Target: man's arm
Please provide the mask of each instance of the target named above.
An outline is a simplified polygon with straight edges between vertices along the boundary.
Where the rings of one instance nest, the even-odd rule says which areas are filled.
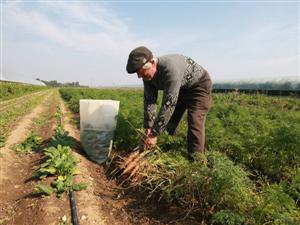
[[[157,104],[156,105],[157,102],[158,90],[152,85],[148,82],[144,81],[144,128],[146,129],[150,129],[153,125],[155,120]]]
[[[151,134],[152,133],[157,136],[164,130],[170,119],[175,109],[177,103],[180,87],[181,85],[180,80],[174,80],[168,80],[166,84],[166,88],[164,89],[162,105],[160,109],[159,113],[156,119],[155,120],[151,130]]]

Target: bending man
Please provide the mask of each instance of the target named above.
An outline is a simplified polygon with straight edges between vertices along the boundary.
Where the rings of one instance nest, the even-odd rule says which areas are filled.
[[[207,71],[190,58],[179,54],[172,54],[159,57],[154,57],[152,53],[148,48],[142,46],[134,49],[130,52],[126,68],[128,73],[137,73],[138,78],[142,78],[144,85],[144,126],[146,135],[143,140],[146,147],[151,147],[157,144],[157,136],[166,129],[170,135],[174,135],[177,127],[186,109],[188,112],[188,131],[187,138],[189,159],[193,159],[192,154],[196,152],[203,152],[205,143],[205,122],[207,114],[211,104],[211,96],[212,84],[211,79]],[[156,107],[158,90],[163,90],[163,99],[160,111],[156,114]]]

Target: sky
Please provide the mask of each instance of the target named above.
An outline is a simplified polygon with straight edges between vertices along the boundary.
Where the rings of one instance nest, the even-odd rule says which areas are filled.
[[[192,58],[210,72],[213,82],[228,81],[232,82],[241,81],[260,81],[284,79],[300,79],[299,65],[300,41],[299,23],[300,17],[300,5],[299,1],[176,1],[98,1],[94,0],[76,1],[72,0],[56,1],[9,1],[1,0],[1,78],[9,80],[32,80],[38,78],[44,80],[56,80],[60,82],[79,82],[84,85],[99,86],[142,85],[142,81],[134,74],[127,74],[126,67],[129,52],[134,48],[141,45],[146,46],[157,56],[176,53],[185,55]]]

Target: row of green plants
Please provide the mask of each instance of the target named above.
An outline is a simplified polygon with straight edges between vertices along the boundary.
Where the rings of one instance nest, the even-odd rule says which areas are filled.
[[[37,132],[35,131],[39,131],[42,130],[43,126],[47,125],[48,122],[52,120],[53,116],[52,107],[55,109],[59,109],[58,107],[59,101],[59,96],[57,91],[53,92],[52,92],[50,96],[43,102],[43,107],[45,107],[44,111],[36,118],[34,118],[32,122],[33,122],[30,128],[30,133],[28,137],[21,143],[16,145],[14,150],[18,153],[25,154],[29,154],[34,152],[38,150],[43,142],[43,138],[39,136]],[[58,111],[59,110],[56,110],[55,116],[57,121],[58,119],[56,115]],[[1,138],[0,141],[1,143]]]
[[[6,82],[0,81],[0,102],[6,100],[22,96],[26,94],[27,94],[43,90],[47,89],[49,87],[43,86],[33,85],[20,83]]]
[[[15,126],[19,120],[21,118],[28,113],[35,107],[39,104],[44,101],[48,101],[48,99],[52,97],[54,93],[53,90],[46,90],[46,91],[38,93],[34,95],[28,95],[21,99],[17,99],[14,103],[8,103],[7,106],[0,107],[0,128],[1,132],[0,139],[0,146],[4,147],[5,145],[6,139],[10,132]]]
[[[80,173],[77,165],[79,161],[73,156],[71,148],[75,147],[75,143],[73,139],[64,128],[62,122],[62,115],[61,108],[57,106],[57,110],[55,116],[59,125],[56,127],[55,132],[51,139],[50,144],[52,146],[43,149],[44,159],[39,169],[34,172],[33,176],[42,180],[48,177],[55,177],[54,181],[52,181],[50,186],[45,184],[40,184],[36,185],[36,191],[43,194],[50,195],[55,191],[57,197],[61,197],[62,193],[68,193],[71,191],[78,191],[86,189],[88,184],[84,183],[80,183],[74,184],[73,179],[74,176]]]
[[[207,153],[197,155],[195,162],[191,163],[186,159],[186,137],[187,125],[186,120],[182,120],[176,136],[170,136],[164,133],[160,136],[158,145],[159,149],[153,150],[143,156],[142,164],[132,177],[127,178],[127,185],[147,192],[149,198],[157,197],[180,205],[188,213],[195,213],[199,215],[209,224],[300,224],[300,173],[299,169],[300,157],[300,129],[298,125],[300,121],[300,101],[295,98],[269,97],[261,95],[251,95],[231,93],[227,94],[213,94],[214,103],[208,115],[206,126],[207,139],[206,137]],[[140,137],[136,130],[143,126],[143,91],[138,89],[131,90],[121,89],[116,90],[98,89],[81,89],[63,88],[59,90],[61,95],[68,103],[73,112],[78,113],[79,109],[79,99],[111,99],[120,101],[120,110],[114,144],[114,149],[127,150],[133,149],[139,143]]]
[[[74,176],[80,173],[80,172],[77,166],[78,162],[72,154],[71,148],[75,147],[75,143],[73,139],[63,127],[61,121],[63,117],[59,106],[55,114],[58,125],[55,130],[54,134],[51,138],[50,145],[42,149],[43,156],[42,163],[37,170],[33,172],[33,177],[40,180],[43,180],[47,177],[52,177],[53,180],[50,185],[42,183],[36,185],[35,189],[37,193],[48,195],[55,193],[57,197],[61,197],[63,193],[67,193],[71,191],[79,191],[87,188],[87,183],[81,183],[73,184],[73,178]],[[23,142],[15,146],[15,152],[22,154],[29,154],[35,152],[40,149],[43,141],[41,137],[33,133],[31,133]]]
[[[45,108],[41,114],[37,117],[33,119],[32,124],[30,127],[30,133],[26,139],[21,143],[18,144],[14,146],[14,149],[17,153],[22,154],[30,154],[35,152],[39,150],[43,142],[43,138],[39,135],[39,133],[44,125],[51,121],[53,117],[53,112],[52,114],[51,109],[53,106],[56,110],[55,115],[56,121],[58,121],[58,117],[57,115],[59,111],[58,103],[59,97],[57,90],[56,92],[51,92],[51,95],[47,97],[43,103],[43,105]]]

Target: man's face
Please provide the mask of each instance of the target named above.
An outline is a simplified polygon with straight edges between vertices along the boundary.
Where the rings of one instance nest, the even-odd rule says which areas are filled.
[[[145,80],[151,80],[154,76],[156,72],[156,68],[154,62],[152,61],[150,61],[151,65],[151,67],[146,69],[144,68],[139,69],[137,72],[138,79],[139,78],[141,78]]]

